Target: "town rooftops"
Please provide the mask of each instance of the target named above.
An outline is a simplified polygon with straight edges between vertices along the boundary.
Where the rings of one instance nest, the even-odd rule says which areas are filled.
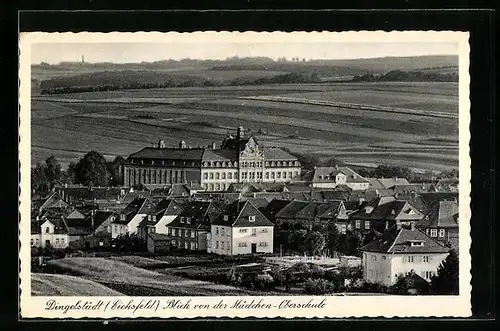
[[[459,208],[458,204],[454,201],[448,201],[444,200],[437,203],[438,204],[433,204],[431,209],[424,219],[417,223],[417,227],[447,228],[458,228],[458,224]]]
[[[371,188],[376,189],[387,189],[396,185],[408,185],[410,184],[406,178],[403,178],[396,177],[392,178],[366,178],[370,181],[371,187]]]
[[[424,215],[414,207],[406,201],[402,200],[398,200],[394,197],[391,196],[387,197],[379,197],[365,204],[351,215],[357,219],[384,220],[418,220],[422,219]]]
[[[361,251],[398,254],[427,253],[447,253],[449,249],[426,235],[422,232],[418,230],[411,230],[403,228],[396,231],[387,231],[361,248]]]
[[[95,229],[97,228],[105,221],[110,217],[113,215],[117,216],[117,213],[112,211],[105,211],[97,210],[93,216],[93,228]]]
[[[220,215],[221,211],[213,202],[207,201],[191,201],[184,205],[182,211],[169,225],[169,227],[193,228],[198,229],[209,229],[211,223],[216,217]]]
[[[168,160],[177,160],[198,161],[202,160],[203,154],[206,148],[164,148],[150,147],[146,147],[141,150],[128,156],[131,159],[145,159]]]
[[[251,227],[274,226],[274,224],[267,219],[250,201],[240,201],[238,200],[233,202],[225,208],[222,212],[212,223],[212,225],[218,225],[236,227]]]
[[[306,201],[292,200],[294,201],[289,202],[284,208],[275,215],[276,218],[283,219],[293,219],[299,211],[306,207],[310,202]]]

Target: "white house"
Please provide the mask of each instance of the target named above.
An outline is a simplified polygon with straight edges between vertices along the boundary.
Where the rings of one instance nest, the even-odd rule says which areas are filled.
[[[66,225],[63,219],[46,220],[40,225],[36,222],[32,222],[31,241],[31,246],[45,248],[43,247],[51,246],[55,248],[64,248],[68,247],[70,239]]]
[[[119,223],[127,225],[127,232],[130,234],[136,234],[138,230],[139,225],[145,216],[155,214],[156,212],[156,207],[152,201],[147,198],[143,197],[137,197],[126,206],[119,214]]]
[[[168,225],[182,212],[182,208],[173,200],[164,200],[165,202],[158,205],[161,210],[155,214],[149,214],[146,216],[144,218],[138,226],[138,232],[140,237],[145,241],[147,241],[148,233],[168,234]],[[166,208],[162,208],[166,206]]]
[[[311,187],[322,188],[334,188],[340,185],[348,187],[353,190],[366,190],[370,188],[370,181],[357,173],[349,167],[340,167],[316,167],[313,171],[311,182]]]
[[[213,221],[211,225],[210,246],[210,251],[217,254],[224,255],[253,254],[256,253],[273,253],[273,233],[274,225],[249,201],[244,201],[236,200],[225,208],[222,214]]]
[[[412,271],[426,280],[430,282],[432,276],[437,273],[437,269],[440,264],[448,255],[449,249],[439,243],[418,230],[402,228],[396,231],[388,231],[381,236],[361,248],[362,254],[363,277],[365,281],[373,283],[379,283],[388,286],[392,285],[396,282],[398,275],[407,275]]]

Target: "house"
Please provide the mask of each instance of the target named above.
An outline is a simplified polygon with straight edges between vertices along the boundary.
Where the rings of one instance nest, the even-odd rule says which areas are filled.
[[[452,200],[450,201],[444,200],[431,205],[431,209],[422,220],[417,223],[416,226],[432,238],[449,247],[458,248],[459,240],[459,207],[458,203]]]
[[[162,253],[169,252],[171,247],[171,239],[168,235],[160,233],[156,233],[152,232],[154,233],[148,233],[146,242],[147,244],[147,248],[148,252],[153,253]]]
[[[410,184],[406,178],[394,177],[392,178],[367,178],[367,179],[370,183],[370,187],[373,189],[388,189],[396,185],[408,185]]]
[[[207,235],[210,231],[212,221],[220,215],[221,211],[214,202],[208,201],[192,201],[183,206],[183,210],[181,212],[168,226],[168,235],[171,239],[172,246],[188,250],[205,251],[207,250]]]
[[[88,219],[66,219],[63,217],[55,218],[39,220],[32,223],[31,246],[36,247],[42,247],[42,248],[50,246],[54,248],[66,248],[71,244],[93,234],[93,229],[91,228],[91,224]]]
[[[345,234],[349,231],[352,231],[349,215],[360,209],[364,202],[362,201],[344,201],[343,204],[343,208],[340,208],[338,213],[336,216],[335,223],[340,234]]]
[[[381,232],[392,227],[398,228],[403,227],[410,227],[423,218],[424,214],[422,213],[409,203],[403,200],[398,200],[393,196],[387,196],[374,199],[360,207],[357,211],[350,214],[349,218],[352,229],[365,233],[370,232],[370,230],[374,229]]]
[[[145,216],[152,215],[156,213],[156,207],[152,201],[148,198],[144,197],[137,197],[126,206],[119,214],[120,219],[120,223],[127,223],[127,232],[130,234],[137,234],[138,226]]]
[[[406,276],[413,272],[429,282],[437,272],[438,267],[441,263],[448,255],[449,249],[415,228],[411,229],[402,228],[398,230],[391,229],[385,232],[377,238],[361,248],[362,254],[363,278],[366,281],[372,283],[379,283],[388,286],[394,285],[399,275]]]
[[[126,232],[125,225],[123,230],[119,229],[117,225],[113,223],[119,218],[119,213],[112,211],[104,211],[98,210],[92,212],[91,217],[92,227],[96,235],[108,235],[112,238],[116,238],[119,234],[123,234]]]
[[[292,200],[281,210],[275,215],[275,225],[280,226],[283,224],[296,224],[296,214],[301,210],[306,207],[309,203],[308,201]]]
[[[211,224],[211,245],[210,252],[222,255],[233,255],[263,253],[273,253],[273,233],[274,225],[249,201],[235,201],[227,206],[224,210]]]
[[[168,226],[182,211],[182,209],[178,203],[173,200],[169,200],[165,199],[157,205],[157,209],[162,209],[155,214],[150,214],[144,217],[141,222],[138,226],[138,233],[141,238],[146,242],[148,233],[168,234]]]
[[[342,218],[340,223],[337,218],[342,212],[346,211],[345,204],[343,201],[333,201],[329,203],[329,207],[321,214],[319,216],[320,221],[322,225],[333,224],[337,226],[339,233],[345,234],[347,230],[347,222],[343,222]]]
[[[367,190],[370,186],[370,181],[367,179],[361,176],[349,167],[341,166],[337,166],[335,167],[317,167],[312,171],[311,185],[312,187],[325,188],[334,188],[341,185],[346,186],[354,190]]]
[[[275,224],[276,220],[276,214],[278,213],[289,204],[290,204],[290,200],[285,200],[281,199],[277,198],[279,199],[274,199],[270,201],[266,207],[261,209],[261,211],[265,216],[268,220]]]
[[[41,213],[46,210],[54,208],[58,209],[62,209],[70,207],[56,191],[52,191],[43,201],[43,202],[38,208],[38,212]]]
[[[77,185],[64,185],[55,187],[54,191],[58,193],[63,199],[63,200],[69,204],[73,204],[77,202],[96,201],[118,201],[124,197],[128,193],[130,189],[125,187],[96,187]]]

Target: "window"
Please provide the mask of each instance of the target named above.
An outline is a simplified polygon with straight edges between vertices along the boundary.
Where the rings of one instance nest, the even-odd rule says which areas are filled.
[[[286,176],[286,172],[283,172],[283,179],[284,179],[288,178]]]
[[[221,190],[224,190],[222,191],[226,190],[226,184],[222,183],[221,186]]]
[[[215,179],[217,179],[217,181],[220,177],[220,175],[217,171],[217,173],[215,173]]]
[[[440,229],[439,232],[439,237],[441,237],[441,238],[445,237],[445,229]]]
[[[224,236],[225,234],[225,229],[223,228],[221,228],[221,236]]]
[[[232,179],[232,173],[228,173],[227,175],[228,179]]]
[[[430,234],[431,232],[431,237],[437,237],[437,229],[431,229]]]
[[[221,249],[224,250],[225,248],[224,241],[221,241]]]
[[[271,172],[271,179],[275,179],[275,173],[273,172]]]
[[[155,227],[152,227],[148,230],[151,230],[148,232],[152,233],[155,233],[156,231]]]
[[[176,236],[176,229],[172,229],[172,235],[175,236]]]
[[[255,217],[256,216],[252,215],[250,216],[249,217],[249,222],[254,222],[255,221]]]
[[[241,233],[246,233],[247,231],[247,229],[245,228],[240,228],[239,231]]]
[[[185,217],[181,217],[180,219],[180,223],[185,223]]]
[[[219,234],[219,229],[220,228],[216,227],[216,234]]]
[[[218,191],[220,190],[220,185],[221,184],[217,183],[215,185],[215,190]]]
[[[50,229],[51,228],[47,227],[45,229],[45,233],[49,233]]]
[[[195,250],[196,249],[196,245],[193,241],[190,245],[191,246],[191,250]]]
[[[361,225],[360,224],[360,220],[356,220],[355,223],[355,228],[358,229],[359,229]]]
[[[189,237],[189,234],[190,230],[185,230],[185,237]]]
[[[188,242],[186,242],[184,243],[184,247],[186,250],[190,247],[189,246]]]
[[[204,173],[204,178],[205,180],[208,179],[208,173]]]
[[[263,242],[259,242],[259,246],[262,247],[267,247],[268,245],[268,243],[264,241]]]
[[[239,242],[238,246],[241,247],[247,247],[247,242]]]
[[[195,231],[191,231],[191,238],[195,238]]]
[[[277,172],[276,174],[276,178],[279,179],[281,179],[281,172]]]
[[[262,229],[261,230],[262,233],[267,233],[268,231],[268,229],[266,228],[264,228]]]
[[[214,187],[214,185],[213,184],[209,184],[209,190],[211,190],[212,191]]]
[[[228,250],[229,252],[230,248],[230,242],[227,242],[226,250]]]
[[[365,221],[365,229],[368,230],[370,229],[370,221]]]
[[[172,229],[170,228],[168,228],[168,234],[171,235],[172,233]]]
[[[31,246],[35,245],[34,244],[34,240],[32,238],[31,240]]]
[[[382,260],[386,260],[386,256],[384,254],[382,257]]]
[[[265,178],[268,179],[269,179],[269,174],[267,171],[265,174]]]
[[[344,234],[345,234],[347,230],[347,226],[344,224],[342,224],[341,227],[341,233]]]
[[[222,180],[223,179],[226,179],[226,173],[223,172],[221,175]]]
[[[189,224],[191,224],[191,217],[187,217],[186,219],[186,223]]]
[[[212,173],[210,173],[209,177],[210,175],[210,179],[213,179],[214,178],[214,174]]]
[[[424,278],[429,279],[431,279],[433,277],[434,273],[433,271],[425,271],[424,276]]]
[[[376,255],[372,255],[371,258],[372,262],[378,261],[377,260],[377,256]]]
[[[254,228],[252,228],[252,234],[250,235],[255,236],[256,236],[256,229]]]
[[[428,263],[429,261],[429,256],[424,256],[423,255],[422,260],[424,263]]]
[[[224,221],[228,221],[229,217],[228,219],[228,215],[224,215],[223,218]]]
[[[407,262],[409,263],[413,263],[414,261],[414,256],[407,256]]]
[[[219,241],[216,241],[216,243],[215,248],[218,249],[219,247]]]

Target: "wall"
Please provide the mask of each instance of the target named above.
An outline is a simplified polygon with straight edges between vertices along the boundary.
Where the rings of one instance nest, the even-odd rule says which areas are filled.
[[[128,222],[127,227],[127,231],[130,233],[128,234],[133,234],[137,233],[137,227],[146,215],[147,214],[137,214]]]
[[[396,275],[409,272],[412,270],[417,274],[426,280],[430,281],[430,277],[426,277],[425,272],[430,271],[437,273],[437,269],[443,260],[447,257],[448,253],[441,253],[437,254],[433,253],[434,254],[398,254],[393,255],[392,259],[391,268],[391,281],[393,284],[396,280]],[[429,256],[429,262],[424,262],[423,256]],[[408,262],[408,256],[413,256],[413,262]]]
[[[232,255],[233,244],[232,235],[232,229],[230,226],[212,225],[211,228],[211,251],[216,254],[223,255]],[[224,248],[222,248],[222,243],[224,243]]]
[[[156,233],[160,233],[167,234],[168,232],[168,224],[169,224],[178,216],[176,215],[169,215],[161,217],[161,218],[157,223],[155,226]]]
[[[368,282],[375,283],[380,283],[387,286],[391,285],[392,278],[391,277],[391,254],[384,253],[370,252],[363,252],[362,260],[363,270],[363,279]]]
[[[68,234],[54,234],[54,228],[53,224],[47,221],[42,224],[41,229],[40,238],[39,243],[40,241],[40,247],[46,247],[46,242],[48,239],[52,247],[57,248],[64,248],[68,247],[70,239]],[[46,232],[47,227],[49,229],[49,233]]]
[[[293,179],[297,179],[300,175],[301,169],[302,168],[293,166],[294,167],[281,167],[265,168],[264,171],[263,178],[262,182],[287,182]],[[287,173],[286,174],[286,178],[283,178],[283,172]],[[279,179],[277,173],[279,172],[280,173],[280,177]],[[290,172],[292,176],[290,179]],[[273,175],[274,173],[274,177],[273,179]]]
[[[233,227],[232,230],[232,247],[233,245],[232,253],[233,255],[244,254],[251,254],[251,243],[257,243],[257,253],[273,253],[273,227]],[[268,246],[259,246],[260,242],[266,242]],[[246,246],[240,248],[240,243],[246,243]],[[246,232],[241,232],[240,229],[246,229]],[[255,230],[255,236],[252,235],[254,228]],[[263,232],[263,230],[267,230],[267,232]]]
[[[124,166],[124,184],[127,186],[132,186],[142,184],[164,184],[179,183],[200,182],[201,174],[200,169],[196,167],[172,167],[144,165],[139,164],[135,165],[128,164]]]
[[[238,169],[234,167],[228,167],[226,168],[202,168],[201,173],[201,184],[205,189],[210,191],[217,190],[226,190],[231,183],[238,183]],[[216,188],[218,184],[218,189]]]

